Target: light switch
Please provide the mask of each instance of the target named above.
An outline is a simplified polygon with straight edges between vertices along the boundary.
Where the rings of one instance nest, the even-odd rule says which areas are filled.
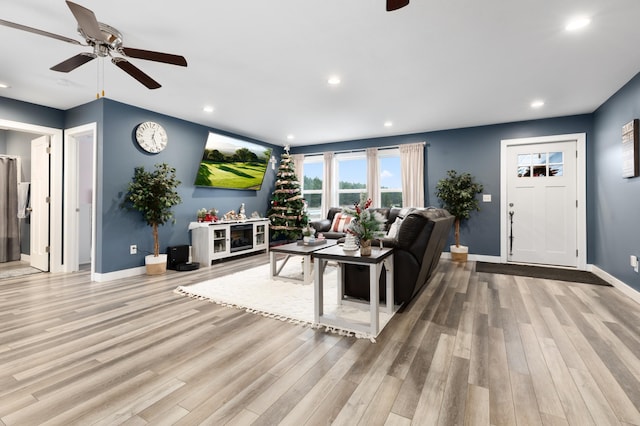
[[[483,202],[490,202],[492,201],[491,194],[483,194]]]

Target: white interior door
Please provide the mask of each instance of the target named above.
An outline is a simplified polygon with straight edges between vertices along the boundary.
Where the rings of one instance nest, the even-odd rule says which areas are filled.
[[[32,267],[45,271],[49,271],[49,222],[50,218],[49,199],[49,179],[50,167],[49,154],[48,150],[50,145],[49,140],[49,136],[42,136],[31,141],[31,196],[30,247],[30,262]]]
[[[507,200],[509,245],[508,250],[508,260],[513,262],[530,263],[576,267],[578,263],[577,228],[576,151],[577,141],[570,141],[511,146],[507,150]]]

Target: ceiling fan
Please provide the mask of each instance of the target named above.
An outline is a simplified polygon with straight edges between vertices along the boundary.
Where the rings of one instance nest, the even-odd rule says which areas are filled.
[[[409,4],[409,0],[387,0],[386,5],[386,10],[389,11],[394,11],[401,8],[406,6]]]
[[[65,1],[78,23],[77,31],[84,38],[86,45],[71,38],[0,19],[0,24],[9,27],[45,36],[81,46],[89,46],[93,48],[93,52],[82,52],[50,68],[52,70],[60,72],[69,72],[98,57],[111,57],[111,62],[150,89],[156,89],[162,86],[159,83],[128,61],[126,57],[148,60],[186,67],[188,63],[183,56],[133,48],[123,46],[123,39],[121,34],[117,29],[97,21],[95,14],[91,10],[70,1]]]

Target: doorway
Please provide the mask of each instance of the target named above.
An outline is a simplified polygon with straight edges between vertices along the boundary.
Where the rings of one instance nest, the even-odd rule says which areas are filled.
[[[48,213],[48,236],[39,235],[40,239],[48,241],[48,245],[43,245],[45,253],[40,259],[41,264],[48,263],[48,270],[52,272],[59,272],[63,271],[62,240],[62,155],[63,147],[62,130],[20,122],[0,119],[0,129],[31,134],[33,140],[44,135],[49,141],[49,148],[46,155],[50,158],[46,161],[50,164],[50,174],[44,178],[43,184],[49,188]]]
[[[95,269],[96,213],[96,196],[95,192],[96,168],[97,123],[92,123],[65,130],[65,177],[64,191],[65,195],[64,224],[66,229],[71,231],[66,233],[67,239],[64,243],[65,272],[74,272],[87,269],[91,271],[91,280],[94,281]]]
[[[531,264],[586,269],[586,188],[585,133],[544,137],[503,140],[501,150],[501,246],[501,262]]]

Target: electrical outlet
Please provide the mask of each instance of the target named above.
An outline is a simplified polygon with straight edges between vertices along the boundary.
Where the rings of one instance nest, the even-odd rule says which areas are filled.
[[[492,201],[492,197],[491,194],[483,194],[483,202],[490,202]]]
[[[133,255],[137,254],[137,245],[130,245],[130,254]]]
[[[634,270],[637,274],[639,271],[639,264],[637,256],[633,255],[631,255],[630,258],[630,263],[631,267],[633,267]]]

